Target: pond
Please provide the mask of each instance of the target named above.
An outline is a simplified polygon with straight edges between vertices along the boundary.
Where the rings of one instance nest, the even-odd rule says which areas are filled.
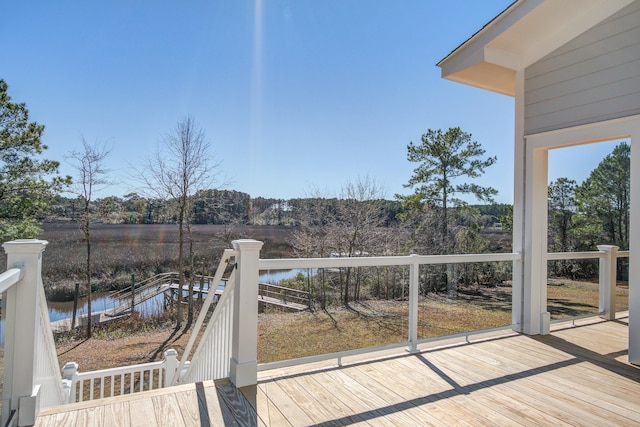
[[[260,282],[264,282],[272,284],[279,284],[281,280],[293,278],[299,273],[307,274],[307,269],[294,269],[292,270],[277,270],[263,271],[259,276]],[[73,307],[73,301],[63,302],[56,302],[48,301],[48,307],[49,317],[52,322],[72,317]],[[158,314],[164,309],[164,295],[160,294],[141,303],[136,306],[136,310],[144,316]],[[92,312],[96,312],[114,308],[114,306],[121,302],[114,298],[108,293],[96,293],[92,295]],[[87,313],[87,304],[86,299],[79,301],[76,316],[82,315]],[[0,321],[0,346],[4,344],[4,321]],[[224,289],[224,284],[218,286],[219,291]]]
[[[259,276],[259,281],[272,284],[278,284],[281,280],[293,278],[299,273],[306,274],[306,269],[294,269],[292,270],[279,270],[263,271]],[[48,304],[50,321],[52,322],[72,317],[73,305],[73,301],[63,302],[50,302]],[[163,310],[164,304],[164,295],[160,294],[135,306],[137,311],[144,315],[152,315],[157,314]],[[113,298],[107,293],[97,293],[92,295],[92,312],[96,312],[114,308],[118,304],[123,302]],[[79,301],[76,315],[87,314],[87,301]],[[218,285],[218,290],[224,290],[224,284]]]

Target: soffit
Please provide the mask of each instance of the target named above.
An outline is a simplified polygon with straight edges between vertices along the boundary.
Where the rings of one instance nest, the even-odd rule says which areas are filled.
[[[506,95],[515,96],[515,73],[534,63],[621,9],[635,0],[517,0],[504,11],[438,63],[444,78]]]

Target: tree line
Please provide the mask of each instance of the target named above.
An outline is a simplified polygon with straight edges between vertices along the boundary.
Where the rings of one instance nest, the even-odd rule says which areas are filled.
[[[299,225],[302,213],[316,202],[317,197],[287,199],[252,197],[247,193],[232,190],[208,189],[199,191],[191,198],[191,206],[188,215],[192,224],[230,225],[234,224],[251,225],[294,226]],[[99,198],[91,202],[90,208],[94,221],[110,224],[174,224],[178,222],[174,201],[157,198],[147,198],[135,192],[120,197],[114,196]],[[66,197],[58,194],[54,199],[49,209],[42,214],[40,219],[45,221],[68,220],[78,221],[83,215],[84,201],[83,197]],[[384,224],[390,226],[399,222],[398,216],[403,210],[402,203],[395,200],[381,200],[380,207],[385,218]],[[336,210],[342,201],[336,197],[330,198],[319,197]]]
[[[630,202],[630,145],[626,142],[620,142],[597,166],[582,183],[578,184],[575,180],[563,177],[550,183],[548,189],[548,247],[550,252],[593,251],[600,244],[616,245],[622,250],[629,250]],[[597,270],[597,264],[592,261],[580,260],[549,263],[550,273],[559,276],[577,278],[592,277]],[[621,259],[618,263],[618,278],[627,277],[628,263]]]
[[[0,79],[0,239],[37,237],[38,223],[44,219],[70,219],[78,222],[86,243],[87,289],[91,290],[91,222],[126,224],[177,224],[180,234],[177,258],[181,284],[185,284],[185,272],[194,270],[193,242],[191,225],[202,224],[290,226],[293,230],[290,244],[296,255],[304,257],[359,256],[422,254],[482,253],[497,249],[501,243],[491,242],[484,231],[498,224],[508,229],[512,223],[510,206],[492,203],[497,190],[479,185],[475,180],[496,162],[470,134],[456,127],[445,130],[428,130],[417,143],[407,144],[407,160],[415,166],[405,187],[413,192],[388,200],[380,184],[368,177],[345,183],[336,197],[327,197],[319,192],[304,198],[282,199],[254,197],[242,192],[221,189],[225,185],[218,180],[219,162],[210,163],[210,142],[203,131],[189,115],[179,122],[173,130],[161,138],[161,148],[147,159],[143,170],[137,171],[141,191],[120,197],[94,198],[95,190],[109,185],[108,172],[102,165],[110,150],[98,144],[83,143],[80,150],[71,152],[68,158],[77,173],[73,178],[60,176],[57,161],[43,160],[39,157],[46,148],[40,141],[44,127],[29,120],[26,105],[13,103],[7,93],[7,85]],[[598,244],[615,244],[628,249],[630,148],[623,142],[580,185],[564,177],[549,184],[549,251],[592,250]],[[358,269],[321,272],[321,276],[308,277],[296,285],[310,291],[322,305],[339,303],[348,306],[350,302],[366,298],[402,298],[408,282],[404,269]],[[477,263],[469,265],[440,265],[420,269],[420,293],[445,292],[449,298],[456,298],[459,287],[493,285],[510,278],[510,266],[497,263]],[[587,263],[554,263],[549,270],[554,274],[587,276],[594,269]],[[189,298],[188,326],[193,316],[193,298]],[[479,206],[464,202],[470,198],[480,201]],[[178,326],[183,317],[178,312]]]

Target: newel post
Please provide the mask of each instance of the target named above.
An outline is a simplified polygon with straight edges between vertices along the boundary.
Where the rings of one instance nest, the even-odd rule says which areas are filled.
[[[599,312],[604,313],[605,320],[614,320],[616,312],[616,286],[617,254],[619,247],[611,245],[597,245],[598,250],[607,253],[605,257],[599,259]]]
[[[178,373],[177,371],[179,364],[179,362],[177,358],[178,354],[175,349],[169,349],[164,352],[165,357],[164,362],[165,377],[164,380],[164,387],[168,387],[172,385],[175,377]]]
[[[74,378],[78,372],[79,364],[75,362],[67,362],[62,369],[63,384],[63,388],[65,396],[65,403],[72,403],[76,402],[76,393],[74,385]]]
[[[41,279],[42,254],[48,242],[43,240],[17,240],[8,242],[2,245],[7,256],[7,267],[24,266],[24,278],[8,290],[3,296],[4,305],[2,314],[5,321],[5,342],[3,398],[2,419],[4,423],[8,418],[10,411],[17,410],[19,426],[33,425],[39,409],[39,385],[35,383],[35,355],[37,331],[40,319],[40,291],[38,286],[42,286]]]
[[[259,258],[260,250],[264,243],[251,239],[233,240],[233,247],[238,252],[235,291],[233,307],[233,319],[232,348],[230,370],[230,380],[237,388],[257,384],[257,326],[258,304]]]

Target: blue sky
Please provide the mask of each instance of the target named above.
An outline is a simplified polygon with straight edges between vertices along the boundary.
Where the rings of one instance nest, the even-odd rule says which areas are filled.
[[[135,192],[128,169],[148,157],[156,149],[159,140],[187,115],[194,117],[211,140],[214,157],[229,182],[226,188],[246,192],[254,197],[301,198],[316,190],[334,197],[346,183],[368,176],[385,188],[387,198],[409,191],[401,186],[408,181],[414,166],[406,160],[406,144],[418,141],[426,130],[459,126],[499,160],[477,183],[499,189],[498,202],[513,202],[513,99],[441,79],[437,62],[510,4],[512,0],[380,1],[371,0],[157,1],[107,1],[5,2],[0,33],[3,54],[0,60],[0,75],[8,84],[12,100],[26,103],[33,119],[46,126],[43,140],[49,147],[47,157],[62,161],[69,151],[80,148],[82,139],[105,142],[113,148],[107,163],[114,184],[102,195]],[[550,176],[568,176],[581,182],[610,148],[599,145],[585,154],[570,152],[571,162],[564,161],[561,153],[552,155]],[[62,173],[74,173],[63,163]],[[574,164],[577,170],[559,169]]]

